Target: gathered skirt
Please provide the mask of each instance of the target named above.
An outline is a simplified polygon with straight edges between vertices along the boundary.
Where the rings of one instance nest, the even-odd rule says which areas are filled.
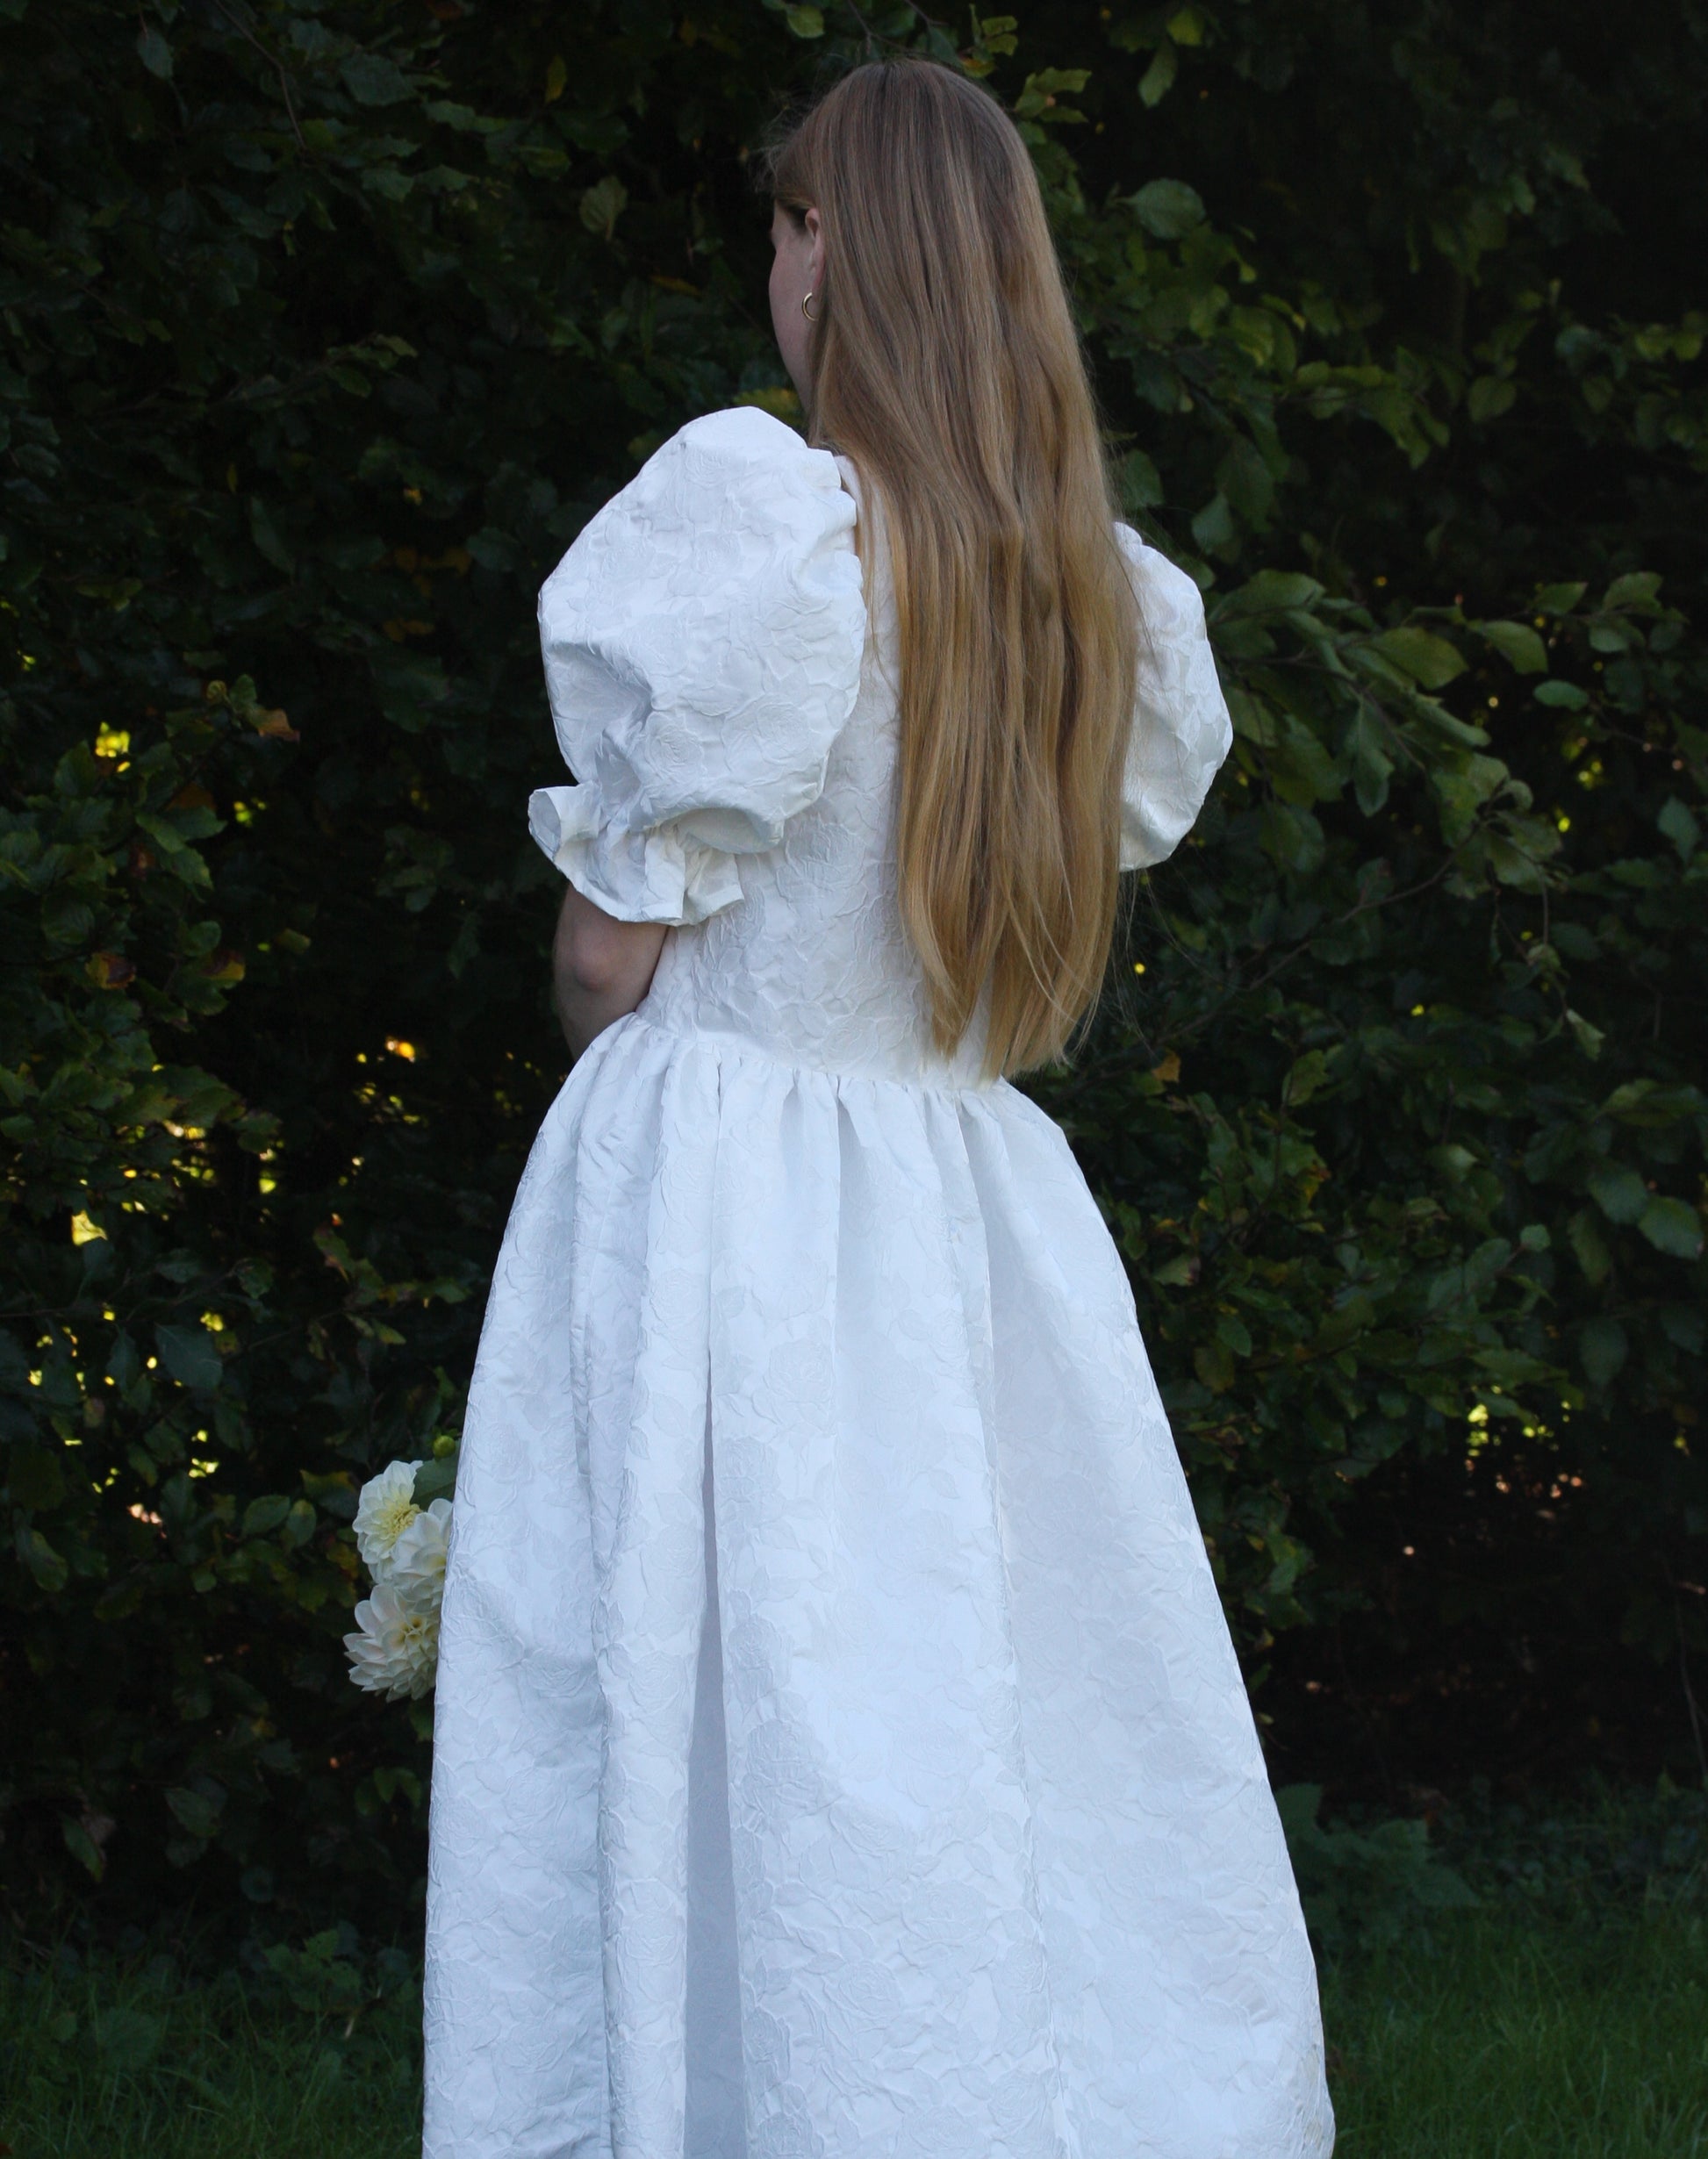
[[[616,1024],[582,1058],[547,1117],[521,1182],[492,1286],[459,1467],[436,1702],[427,1995],[426,2159],[1314,2159],[1331,2148],[1313,1964],[1248,1703],[1119,1259],[1061,1133],[1010,1087],[951,1087],[786,1065],[739,1037],[668,1032],[640,1014]]]

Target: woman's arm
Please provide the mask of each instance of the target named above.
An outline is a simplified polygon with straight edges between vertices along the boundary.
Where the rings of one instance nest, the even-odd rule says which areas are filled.
[[[606,915],[571,886],[566,889],[553,946],[554,1005],[571,1054],[577,1058],[599,1032],[639,1005],[650,986],[666,932],[664,925],[623,922]]]

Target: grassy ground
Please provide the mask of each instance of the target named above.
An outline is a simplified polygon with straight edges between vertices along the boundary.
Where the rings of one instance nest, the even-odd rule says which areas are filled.
[[[1708,1927],[1699,1908],[1629,1906],[1597,1915],[1527,1911],[1508,1899],[1431,1919],[1426,1943],[1347,1960],[1325,1973],[1324,1998],[1343,2159],[1708,2159]],[[0,2159],[405,2159],[418,2138],[416,1996],[407,1983],[352,2016],[292,2007],[287,1989],[262,1990],[233,1977],[192,1984],[169,1959],[86,1963],[66,1956],[0,1974]]]
[[[306,2013],[236,1977],[191,1983],[165,1955],[127,1966],[114,1960],[78,1965],[63,1955],[47,1969],[0,1975],[0,2159],[399,2159],[419,2151],[419,1997],[407,1987],[351,2016]]]
[[[1702,1916],[1663,1908],[1590,1920],[1535,1915],[1509,1905],[1432,1920],[1430,1952],[1392,1952],[1324,1973],[1324,2012],[1338,2121],[1337,2159],[1708,2159],[1708,1929]]]

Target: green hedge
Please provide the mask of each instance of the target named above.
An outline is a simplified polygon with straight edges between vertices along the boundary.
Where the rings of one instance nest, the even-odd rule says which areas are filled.
[[[508,1196],[563,1060],[543,1000],[554,879],[525,837],[525,798],[554,768],[531,616],[535,587],[591,511],[685,417],[745,396],[791,415],[763,311],[764,219],[743,168],[778,104],[876,39],[956,49],[923,16],[732,1],[536,6],[1,0],[0,610],[0,1115],[7,1225],[0,1248],[0,1428],[12,1539],[0,1589],[6,1731],[0,1847],[18,1894],[97,1880],[115,1912],[190,1891],[349,1913],[403,1900],[418,1876],[427,1720],[356,1696],[338,1646],[356,1596],[352,1484],[385,1460],[449,1445]],[[1394,1603],[1403,1554],[1360,1540],[1365,1497],[1432,1474],[1495,1556],[1479,1595],[1547,1625],[1584,1597],[1671,1671],[1704,1647],[1703,1139],[1704,653],[1703,316],[1676,314],[1678,255],[1642,225],[1652,196],[1687,220],[1706,62],[1683,24],[1405,0],[1385,28],[1326,0],[1106,8],[1039,2],[960,49],[1023,121],[1046,184],[1133,514],[1204,582],[1238,742],[1193,843],[1142,885],[1104,1021],[1077,1065],[1034,1090],[1069,1128],[1128,1259],[1231,1616],[1258,1679],[1276,1636]],[[1548,1518],[1554,1579],[1504,1581],[1501,1523]],[[1425,1556],[1403,1577],[1409,1610],[1463,1616],[1464,1581]]]

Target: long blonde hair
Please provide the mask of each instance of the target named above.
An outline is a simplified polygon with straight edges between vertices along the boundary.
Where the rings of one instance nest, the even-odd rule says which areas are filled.
[[[989,1074],[1017,1071],[1059,1056],[1097,995],[1107,962],[1117,894],[1120,776],[1131,714],[1139,625],[1134,597],[1112,530],[1113,506],[1091,392],[1035,175],[1019,133],[993,98],[947,67],[914,60],[863,65],[839,81],[771,153],[767,176],[775,201],[798,218],[815,205],[824,234],[824,269],[815,303],[809,422],[813,439],[848,455],[880,504],[891,551],[900,646],[899,901],[903,922],[923,969],[937,1046],[946,1054],[964,1038],[988,993],[985,1063]]]

